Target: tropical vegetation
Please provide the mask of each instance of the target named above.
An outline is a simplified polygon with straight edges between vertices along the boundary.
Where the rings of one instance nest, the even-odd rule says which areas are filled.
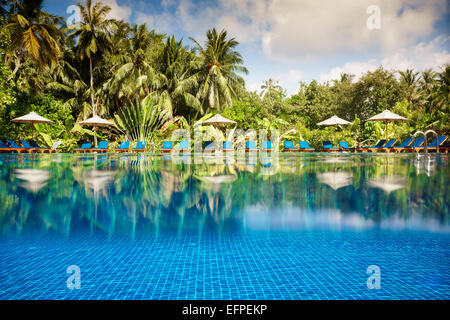
[[[340,79],[321,83],[317,81],[300,82],[298,92],[289,96],[276,79],[269,79],[263,82],[260,93],[246,89],[243,76],[249,72],[240,53],[238,39],[231,38],[225,30],[208,29],[204,40],[190,38],[192,46],[156,30],[149,30],[145,24],[137,25],[109,18],[110,8],[98,2],[86,0],[78,4],[81,20],[68,26],[64,19],[42,10],[42,1],[0,1],[0,138],[30,138],[31,126],[11,123],[10,120],[33,110],[55,122],[51,125],[34,125],[41,143],[48,145],[56,140],[63,140],[62,150],[69,151],[82,141],[91,139],[94,135],[112,141],[131,140],[145,140],[159,146],[162,140],[170,139],[172,132],[178,128],[193,130],[196,122],[220,112],[226,117],[236,121],[239,127],[245,129],[277,129],[285,139],[308,140],[316,148],[323,139],[347,140],[350,144],[369,143],[384,136],[386,128],[384,123],[363,121],[386,109],[407,117],[410,122],[388,124],[389,137],[403,138],[418,130],[432,129],[443,135],[449,135],[450,65],[444,65],[438,70],[388,70],[382,66],[355,79],[354,75],[342,74]],[[96,132],[80,126],[78,122],[96,114],[115,122],[116,126]],[[353,123],[349,126],[338,129],[334,138],[332,128],[321,128],[316,124],[334,114]]]

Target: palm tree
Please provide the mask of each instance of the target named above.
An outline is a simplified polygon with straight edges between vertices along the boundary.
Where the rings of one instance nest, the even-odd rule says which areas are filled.
[[[161,82],[156,83],[155,88],[156,90],[150,93],[148,97],[154,99],[162,110],[164,110],[172,117],[179,107],[185,105],[199,111],[201,110],[200,102],[194,94],[195,90],[198,86],[198,74],[193,73],[191,66],[194,62],[194,55],[183,47],[182,40],[178,41],[172,36],[167,39],[162,51],[157,60],[157,68],[160,75]]]
[[[436,85],[434,86],[432,95],[437,107],[441,109],[442,112],[448,112],[449,107],[450,103],[450,65],[446,65],[442,68],[442,72],[439,73],[436,81]]]
[[[57,96],[63,97],[65,101],[63,107],[70,109],[77,121],[85,119],[92,111],[92,106],[87,101],[89,98],[89,88],[82,79],[78,72],[68,61],[73,55],[73,51],[66,51],[63,57],[60,58],[56,67],[46,72],[50,75],[45,88]]]
[[[198,98],[202,99],[202,108],[207,101],[208,105],[207,110],[214,109],[220,110],[227,106],[231,106],[232,98],[236,96],[238,89],[244,87],[244,79],[236,73],[238,72],[247,74],[248,70],[242,65],[243,61],[241,54],[234,50],[239,43],[233,38],[227,40],[227,33],[224,29],[219,33],[214,28],[207,31],[206,35],[207,39],[204,46],[200,45],[194,38],[189,38],[197,45],[196,50],[200,53],[199,74],[199,79],[201,79],[200,89],[198,93]]]
[[[347,73],[342,72],[340,75],[340,82],[352,82],[355,76],[355,75]]]
[[[116,47],[118,52],[110,55],[109,59],[112,66],[113,75],[104,85],[105,93],[107,92],[110,99],[116,99],[116,102],[123,99],[132,100],[136,98],[142,99],[150,94],[155,86],[159,87],[163,81],[162,77],[155,69],[152,55],[155,45],[162,42],[162,35],[157,34],[153,31],[149,32],[145,24],[134,27],[131,32],[133,36],[127,39],[122,39],[122,43]]]
[[[421,74],[420,87],[421,87],[420,94],[421,99],[420,103],[426,106],[426,111],[428,112],[432,112],[433,108],[433,104],[434,102],[432,98],[432,92],[433,86],[435,83],[437,75],[437,73],[431,69],[426,69],[428,70],[424,70]]]
[[[401,71],[399,71],[399,73],[401,77],[401,81],[404,86],[405,86],[407,93],[407,99],[410,103],[418,97],[417,94],[417,86],[419,79],[419,73],[415,72],[411,69],[407,69],[405,72]]]
[[[47,65],[55,66],[61,51],[60,42],[63,37],[62,31],[58,28],[57,24],[61,22],[61,19],[46,12],[41,10],[42,4],[42,0],[30,1],[21,0],[23,1],[17,1],[11,6],[12,11],[9,15],[9,21],[3,28],[9,35],[10,41],[8,51],[5,57],[6,61],[15,60],[12,76],[16,74],[23,62],[28,58],[40,69]]]
[[[81,60],[87,57],[89,59],[90,87],[91,104],[93,111],[93,115],[96,116],[96,107],[94,101],[94,89],[93,66],[94,57],[108,50],[113,46],[109,36],[110,30],[114,24],[113,20],[107,18],[107,14],[110,12],[111,8],[103,5],[99,2],[96,2],[93,6],[91,0],[85,0],[85,4],[78,3],[81,18],[80,22],[72,25],[69,29],[73,30],[68,36],[69,39],[78,38],[77,48],[76,49]]]
[[[281,89],[281,87],[278,83],[280,82],[272,78],[267,79],[269,80],[265,80],[261,86],[262,92],[261,90],[261,95],[269,94],[280,89]]]

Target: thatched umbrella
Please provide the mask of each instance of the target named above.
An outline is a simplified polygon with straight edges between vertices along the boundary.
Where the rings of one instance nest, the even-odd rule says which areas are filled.
[[[322,183],[326,184],[333,189],[336,190],[353,184],[352,180],[353,176],[354,175],[350,172],[338,171],[337,172],[333,172],[317,173],[316,174],[317,179]]]
[[[384,177],[371,179],[368,184],[372,187],[381,189],[387,193],[389,194],[390,193],[397,190],[402,189],[406,187],[407,177],[396,175],[392,176],[386,176]]]
[[[16,177],[26,182],[20,184],[20,186],[26,189],[31,192],[36,193],[42,188],[47,185],[47,180],[50,179],[50,175],[47,170],[39,169],[16,169],[15,171]]]
[[[388,130],[387,125],[389,121],[393,122],[394,121],[407,121],[409,120],[388,110],[384,110],[383,112],[372,117],[366,120],[369,121],[384,121],[386,126],[385,133],[385,138],[387,141],[388,137]]]
[[[94,132],[96,131],[98,126],[112,126],[115,124],[111,122],[102,118],[97,115],[96,115],[92,117],[79,123],[81,125],[91,125],[93,126],[93,130]],[[94,144],[96,148],[97,146],[97,137],[98,136],[94,135]]]
[[[340,118],[335,115],[330,118],[319,123],[316,125],[323,126],[333,126],[334,128],[334,139],[335,137],[336,126],[341,125],[349,125],[352,123],[350,122]]]
[[[217,114],[207,120],[204,121],[200,124],[205,125],[215,125],[215,126],[219,125],[223,125],[236,124],[236,122],[232,120],[228,119],[224,117],[219,114]]]
[[[30,112],[29,114],[16,118],[15,118],[11,120],[12,122],[21,123],[32,123],[30,124],[39,123],[53,123],[53,121],[41,116],[34,112]],[[34,125],[32,125],[32,137],[34,140]]]
[[[236,122],[232,120],[228,119],[224,117],[219,114],[217,114],[212,117],[200,123],[203,125],[223,126],[224,126],[232,124],[236,124]],[[216,148],[218,147],[217,145]]]

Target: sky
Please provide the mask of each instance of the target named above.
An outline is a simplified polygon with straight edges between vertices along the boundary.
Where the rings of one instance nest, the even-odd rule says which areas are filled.
[[[300,81],[309,82],[314,79],[323,82],[339,78],[342,72],[354,74],[356,80],[364,72],[374,70],[381,65],[391,70],[402,70],[413,68],[419,71],[429,68],[439,70],[442,65],[450,63],[450,0],[215,0],[100,0],[111,8],[110,17],[140,24],[145,23],[151,29],[183,39],[184,44],[193,46],[189,36],[203,44],[207,30],[214,27],[219,30],[226,29],[229,35],[239,42],[238,50],[242,55],[249,74],[244,76],[248,90],[259,90],[263,81],[273,77],[290,95],[298,91]],[[70,6],[79,1],[72,0],[44,0],[44,10],[69,19],[74,16]]]

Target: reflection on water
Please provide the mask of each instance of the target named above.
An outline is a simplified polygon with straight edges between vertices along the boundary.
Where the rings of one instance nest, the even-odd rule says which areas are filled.
[[[175,233],[194,232],[200,234],[206,233],[245,232],[256,230],[294,230],[324,228],[338,230],[345,228],[360,229],[370,228],[417,229],[450,233],[449,212],[449,172],[447,155],[371,155],[281,154],[276,157],[242,156],[206,156],[199,164],[191,156],[127,155],[53,155],[0,155],[0,199],[2,206],[0,213],[0,235],[7,236],[26,234],[55,234],[67,236],[79,233],[104,234],[108,236],[158,235],[163,232]]]

